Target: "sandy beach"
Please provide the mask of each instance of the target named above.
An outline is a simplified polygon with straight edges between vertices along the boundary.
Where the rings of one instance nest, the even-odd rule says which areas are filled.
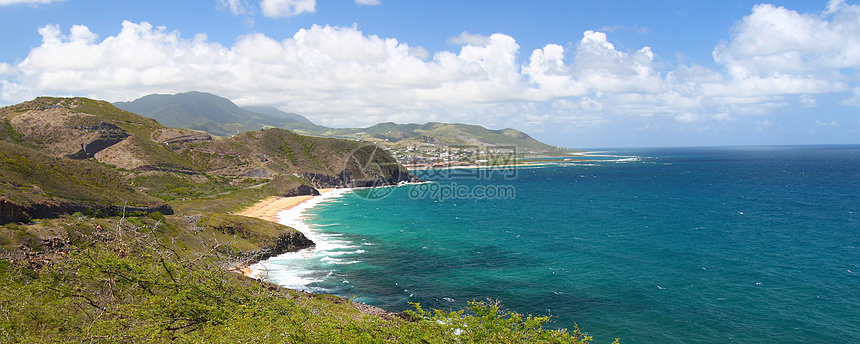
[[[242,211],[235,213],[237,215],[259,218],[268,221],[278,223],[280,219],[278,215],[279,212],[290,209],[314,197],[309,195],[304,196],[282,197],[270,197],[260,201],[252,206]],[[318,190],[321,194],[335,190],[331,188]]]
[[[272,222],[279,223],[280,219],[278,213],[285,210],[288,210],[300,204],[309,200],[315,196],[305,195],[304,196],[282,197],[275,196],[264,199],[260,201],[248,208],[234,214],[239,215],[257,218]],[[252,270],[247,266],[237,266],[232,269],[246,276],[252,277]],[[322,194],[332,191],[334,188],[318,189],[321,195]]]

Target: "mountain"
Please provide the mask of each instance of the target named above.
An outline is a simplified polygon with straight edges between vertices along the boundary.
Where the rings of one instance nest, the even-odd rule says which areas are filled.
[[[280,110],[274,107],[266,106],[249,106],[241,108],[254,113],[261,114],[277,118],[281,118],[294,119],[299,122],[310,124],[315,124],[305,117],[298,114],[292,113],[288,113]]]
[[[476,125],[431,122],[424,124],[408,124],[382,123],[366,128],[332,128],[316,125],[302,116],[289,114],[273,108],[240,108],[229,100],[212,94],[200,92],[188,92],[174,95],[149,95],[130,102],[119,102],[114,104],[119,108],[152,118],[167,126],[200,130],[221,136],[234,135],[239,132],[274,127],[290,130],[303,135],[374,141],[389,148],[412,146],[422,143],[428,143],[452,146],[477,146],[488,147],[501,146],[505,147],[516,146],[519,151],[532,153],[539,152],[561,152],[567,149],[545,144],[520,131],[510,128],[498,130],[492,130]],[[290,116],[286,118],[276,118],[271,115]]]
[[[167,127],[192,129],[206,131],[213,135],[226,136],[233,135],[242,132],[267,128],[283,128],[287,129],[300,128],[314,129],[318,127],[306,119],[286,118],[278,118],[241,109],[230,100],[209,93],[199,92],[187,92],[173,95],[151,94],[130,102],[118,102],[113,104],[118,108],[154,119]]]
[[[284,194],[303,184],[315,187],[367,186],[415,180],[392,156],[372,144],[350,140],[304,136],[286,130],[274,128],[260,131],[247,131],[228,138],[216,138],[203,131],[168,128],[153,120],[118,108],[106,102],[82,98],[42,98],[0,109],[0,172],[3,176],[0,187],[0,212],[10,214],[1,223],[22,220],[29,216],[54,217],[60,214],[83,210],[117,213],[117,205],[144,207],[148,211],[159,209],[171,214],[163,201],[214,195],[244,187],[262,187],[269,195]],[[199,108],[236,110],[231,103],[208,97],[213,102],[199,102]],[[177,108],[188,104],[177,103]]]

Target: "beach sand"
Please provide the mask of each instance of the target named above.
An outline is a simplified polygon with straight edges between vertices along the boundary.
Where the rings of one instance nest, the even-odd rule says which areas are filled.
[[[308,195],[306,196],[280,197],[270,197],[260,201],[252,206],[240,212],[234,214],[239,215],[257,218],[272,222],[279,223],[279,218],[278,213],[284,210],[290,209],[312,198],[313,196]],[[331,188],[318,190],[322,194],[334,190]]]
[[[279,223],[280,219],[278,213],[284,210],[290,209],[310,199],[315,196],[306,195],[308,196],[278,197],[270,197],[260,201],[248,208],[234,214],[239,215],[257,218],[272,222]],[[252,270],[247,266],[240,266],[232,267],[232,270],[238,272],[246,276],[252,277]],[[335,190],[332,188],[318,189],[321,194]]]
[[[280,219],[278,215],[279,212],[290,209],[312,198],[314,196],[296,196],[292,197],[273,197],[267,198],[242,211],[234,214],[264,219],[264,220],[278,223]],[[389,319],[396,317],[404,318],[403,313],[392,313],[378,307],[355,302],[349,302],[349,304],[363,314],[373,316]],[[229,270],[243,275],[250,278],[259,279],[259,276],[255,276],[253,271],[249,265],[240,264],[229,269]],[[322,194],[332,191],[333,188],[317,190]],[[340,298],[344,301],[350,301],[345,298]]]

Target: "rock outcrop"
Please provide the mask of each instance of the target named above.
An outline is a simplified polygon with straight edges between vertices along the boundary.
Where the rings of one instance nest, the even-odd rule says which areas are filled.
[[[97,125],[78,127],[74,128],[84,132],[92,132],[97,133],[97,138],[91,140],[80,144],[81,149],[77,152],[66,156],[72,159],[84,159],[93,158],[95,154],[112,146],[128,138],[132,135],[114,124],[103,122]]]
[[[283,194],[283,197],[306,196],[317,196],[321,193],[315,188],[309,185],[303,184],[299,186],[291,189],[287,191]]]
[[[295,232],[284,233],[280,234],[273,244],[261,248],[256,250],[246,252],[243,254],[241,266],[247,266],[254,263],[276,256],[286,253],[298,251],[307,248],[315,246],[315,243],[309,239],[300,232],[294,231]]]
[[[39,219],[56,218],[62,215],[72,214],[76,212],[80,212],[86,214],[96,214],[106,216],[120,216],[137,212],[159,212],[165,215],[171,215],[175,212],[169,204],[163,204],[148,206],[99,205],[95,204],[84,204],[67,202],[47,201],[39,202],[32,204],[22,205],[0,198],[0,224],[19,222],[28,222],[33,219]]]
[[[391,175],[373,174],[368,176],[358,177],[352,171],[345,169],[338,176],[330,175],[304,172],[296,174],[296,176],[310,182],[317,188],[366,187],[372,187],[390,185],[395,185],[404,182],[421,182],[422,180],[410,172],[403,171],[399,171],[389,174]]]

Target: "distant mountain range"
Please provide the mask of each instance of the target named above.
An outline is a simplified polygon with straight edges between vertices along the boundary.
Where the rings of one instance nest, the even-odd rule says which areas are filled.
[[[382,144],[406,146],[428,143],[450,146],[516,146],[521,152],[543,152],[566,151],[567,149],[545,144],[516,129],[491,130],[477,125],[458,124],[431,122],[423,124],[408,124],[382,123],[366,128],[333,128],[317,125],[301,115],[285,112],[272,107],[251,107],[241,108],[228,99],[204,92],[189,92],[172,95],[152,94],[133,101],[113,103],[118,108],[151,118],[168,127],[202,130],[214,135],[227,136],[235,135],[241,132],[270,128],[282,128],[304,135],[377,141]]]
[[[225,136],[235,135],[241,132],[270,128],[299,129],[316,129],[316,125],[303,116],[283,112],[274,108],[256,108],[256,112],[240,108],[230,100],[212,94],[200,92],[189,92],[172,95],[151,94],[130,102],[118,102],[113,104],[118,108],[157,120],[160,124],[174,128],[185,128],[204,131],[214,135]]]

